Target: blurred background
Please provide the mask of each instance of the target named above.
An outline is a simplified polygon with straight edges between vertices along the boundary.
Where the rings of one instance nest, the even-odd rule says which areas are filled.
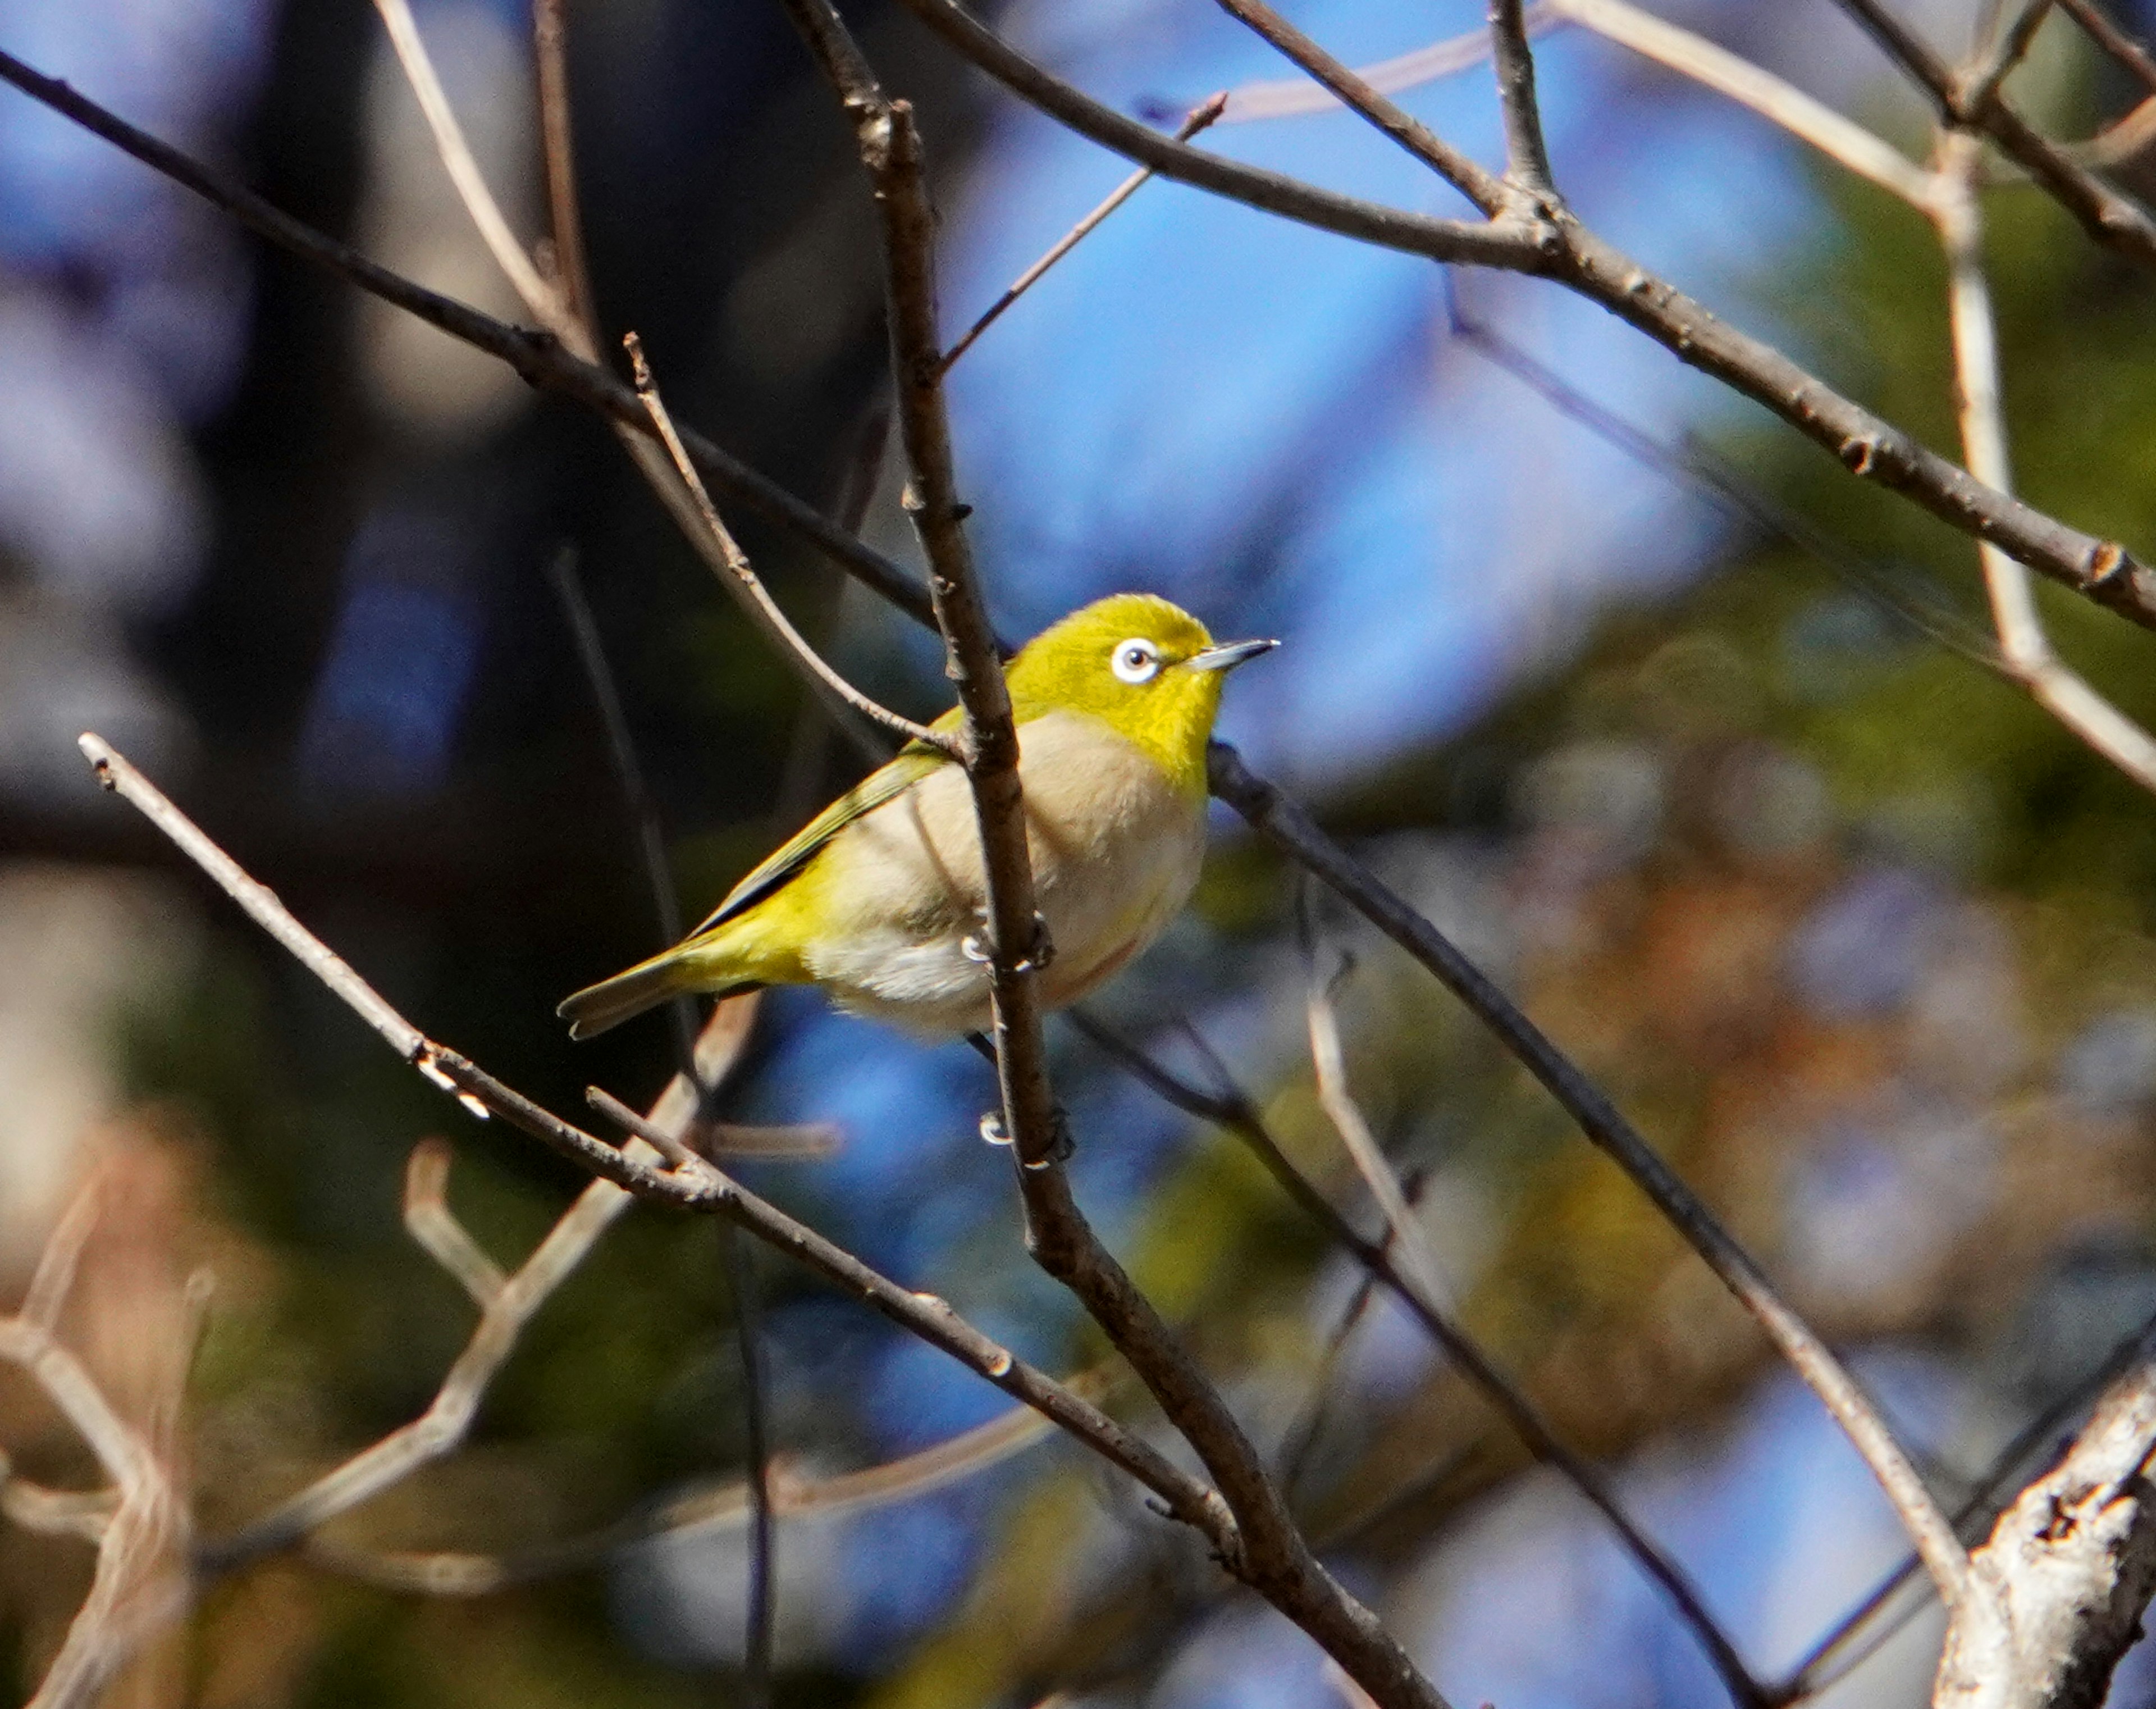
[[[1171,185],[1150,185],[998,323],[952,380],[965,492],[996,620],[1018,636],[1122,587],[1169,594],[1219,632],[1282,638],[1281,651],[1237,677],[1222,731],[1465,942],[1720,1209],[1878,1392],[1949,1501],[2156,1310],[2156,806],[1984,668],[1974,552],[1597,312],[1528,282],[1478,276],[1327,238]],[[571,551],[657,798],[675,881],[698,913],[860,770],[691,555],[605,430],[502,369],[261,247],[81,131],[0,90],[0,1301],[25,1286],[45,1235],[95,1164],[117,1163],[65,1325],[110,1392],[137,1410],[184,1381],[177,1437],[206,1536],[253,1516],[416,1414],[470,1332],[471,1310],[403,1231],[399,1195],[413,1145],[453,1145],[457,1213],[512,1265],[569,1202],[578,1178],[516,1135],[466,1120],[93,785],[74,738],[95,728],[144,769],[419,1026],[565,1110],[597,1081],[647,1103],[671,1069],[661,1021],[572,1048],[552,1013],[566,992],[658,947],[659,927],[592,687],[547,567]],[[1404,1176],[1452,1300],[1563,1434],[1609,1469],[1759,1673],[1795,1665],[1903,1550],[1856,1457],[1635,1192],[1435,985],[1322,897],[1308,902],[1317,975],[1333,982],[1350,1084]],[[1386,1613],[1454,1702],[1721,1704],[1726,1693],[1651,1584],[1415,1328],[1294,1212],[1235,1139],[1155,1099],[1064,1022],[1050,1025],[1081,1198],[1163,1309],[1188,1328],[1347,1580]],[[642,335],[674,411],[816,504],[879,468],[882,315],[873,221],[846,132],[778,9],[762,0],[635,0],[568,8],[584,199],[600,312]],[[1046,1442],[911,1496],[783,1523],[778,1552],[783,1704],[1301,1706],[1342,1701],[1316,1650],[1073,1449]],[[1955,445],[1942,269],[1928,228],[1752,115],[1580,31],[1539,43],[1544,109],[1560,183],[1593,225],[1942,449]],[[386,1590],[285,1557],[223,1581],[127,1678],[143,1705],[674,1705],[737,1701],[747,1545],[737,1516],[595,1552],[480,1598]],[[732,1299],[711,1226],[633,1211],[530,1326],[463,1453],[337,1524],[352,1552],[501,1551],[513,1561],[738,1478],[747,1442]],[[512,318],[362,0],[0,0],[0,48],[234,171],[392,267]],[[758,1190],[1058,1372],[1094,1364],[1101,1348],[1024,1258],[1004,1158],[976,1136],[987,1069],[783,993],[764,1002],[729,1112],[743,1120],[833,1122],[834,1156],[744,1167]],[[2148,279],[2100,253],[2049,202],[2010,183],[1986,196],[2014,456],[2030,500],[2129,543],[2156,539]],[[1217,817],[1203,886],[1171,934],[1093,1012],[1200,1084],[1225,1068],[1360,1227],[1378,1226],[1314,1093],[1294,873]],[[968,73],[892,8],[854,8],[886,83],[920,104],[942,216],[942,313],[952,337],[1125,172]],[[872,1466],[995,1418],[1008,1403],[880,1320],[760,1255],[777,1453],[798,1476]],[[1103,99],[1166,123],[1204,95],[1287,69],[1196,0],[1011,0],[998,23]],[[435,59],[513,222],[536,236],[541,206],[527,15],[517,0],[420,0]],[[1923,156],[1928,115],[1829,1],[1659,8]],[[804,630],[870,692],[926,716],[947,703],[931,640],[789,541],[740,519],[747,546]],[[1465,212],[1443,186],[1355,119],[1337,112],[1217,126],[1205,146],[1434,213]],[[89,1582],[91,1551],[0,1521],[0,1693],[26,1698]],[[1768,529],[1630,457],[1494,362],[1488,334],[1668,445],[1709,449],[1761,503],[1800,520]],[[2055,17],[2015,82],[2017,96],[2058,134],[2081,137],[2143,93]],[[1358,63],[1479,26],[1481,7],[1336,0],[1291,9]],[[2043,604],[2065,650],[2144,722],[2156,714],[2147,636],[2066,597]],[[98,1478],[77,1441],[18,1372],[0,1369],[0,1442],[23,1476],[69,1488]],[[1820,1700],[1922,1701],[1937,1614],[1915,1616]],[[1430,83],[1405,103],[1486,160],[1497,122],[1486,68]],[[894,471],[881,468],[864,524],[880,548],[913,562]],[[1958,53],[1972,8],[1943,0],[1900,8]],[[2156,1667],[2130,1657],[2114,1702],[2156,1701]],[[2156,6],[2116,0],[2123,26],[2156,32]]]

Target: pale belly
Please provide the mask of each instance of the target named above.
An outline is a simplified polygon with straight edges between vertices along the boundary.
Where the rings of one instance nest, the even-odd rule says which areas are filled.
[[[1198,876],[1204,851],[1204,807],[1103,725],[1081,717],[1054,713],[1022,727],[1020,764],[1038,906],[1047,924],[1055,953],[1036,983],[1045,1008],[1073,1003],[1105,981],[1159,934],[1187,899]],[[854,898],[803,957],[811,973],[842,1007],[921,1032],[945,1035],[984,1029],[990,1021],[986,969],[968,952],[968,939],[983,937],[985,895],[973,798],[962,772],[947,767],[840,832],[822,858],[831,864],[824,893]]]

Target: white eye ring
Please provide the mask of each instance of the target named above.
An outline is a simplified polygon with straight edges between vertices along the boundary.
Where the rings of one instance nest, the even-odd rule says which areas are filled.
[[[1159,653],[1152,643],[1142,638],[1132,638],[1117,643],[1111,654],[1111,667],[1116,677],[1123,682],[1135,686],[1147,682],[1157,675],[1161,667]]]

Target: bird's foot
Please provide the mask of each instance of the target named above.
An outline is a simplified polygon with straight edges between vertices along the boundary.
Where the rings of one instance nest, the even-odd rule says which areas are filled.
[[[1051,1106],[1050,1138],[1042,1159],[1026,1166],[1036,1168],[1064,1164],[1075,1154],[1075,1138],[1067,1113],[1059,1103]],[[1013,1141],[1000,1110],[989,1110],[980,1116],[979,1132],[985,1143],[999,1147],[1009,1147]]]
[[[1055,957],[1055,946],[1045,916],[1034,913],[1030,942],[1023,957],[1014,965],[1013,972],[1037,971],[1050,966]],[[970,933],[961,939],[960,950],[964,958],[980,965],[993,963],[993,953],[982,933]]]

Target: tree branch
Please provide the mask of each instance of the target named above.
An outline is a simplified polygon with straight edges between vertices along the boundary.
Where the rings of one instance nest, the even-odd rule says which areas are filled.
[[[2082,224],[2092,239],[2145,266],[2156,267],[2156,221],[2135,202],[2112,188],[2028,124],[2006,101],[1996,79],[1988,79],[1982,67],[1966,77],[1955,75],[1913,33],[1877,0],[1837,0],[1842,9],[1870,33],[1897,65],[1929,97],[1944,126],[1983,131]]]
[[[1082,1441],[1160,1496],[1170,1515],[1200,1530],[1226,1561],[1241,1552],[1235,1521],[1219,1497],[1060,1383],[1019,1361],[933,1296],[905,1289],[698,1158],[672,1171],[653,1167],[649,1152],[615,1148],[552,1114],[411,1025],[202,832],[127,761],[94,734],[81,739],[104,785],[137,808],[285,948],[436,1084],[453,1091],[470,1111],[498,1115],[597,1176],[639,1197],[679,1208],[723,1216],[958,1361]],[[679,1077],[650,1118],[638,1117],[639,1138],[670,1129],[690,1108]]]
[[[961,54],[1027,101],[1092,140],[1168,176],[1317,227],[1399,250],[1543,275],[1601,305],[1686,362],[1764,407],[1840,459],[1852,473],[1895,490],[1956,529],[1994,542],[2016,559],[2144,627],[2156,628],[2156,574],[2118,545],[2073,529],[1984,484],[1870,410],[1840,394],[1768,344],[1738,331],[1568,217],[1554,221],[1555,249],[1497,224],[1467,228],[1482,239],[1471,247],[1460,241],[1456,224],[1392,213],[1376,219],[1369,205],[1298,184],[1296,196],[1282,197],[1276,178],[1169,142],[1031,64],[951,0],[901,0],[906,8]]]
[[[2156,1446],[2156,1362],[2147,1362],[2112,1387],[2070,1451],[2054,1470],[2024,1489],[1972,1558],[1972,1573],[1987,1587],[2004,1617],[1974,1622],[1959,1614],[1950,1623],[1933,1701],[1936,1709],[2098,1709],[2118,1659],[2141,1635],[2140,1618],[2156,1588],[2156,1491],[2146,1475]]]
[[[1780,1297],[1756,1264],[1610,1101],[1455,945],[1337,847],[1302,810],[1247,770],[1233,749],[1216,741],[1209,754],[1212,790],[1244,816],[1262,836],[1315,873],[1439,979],[1548,1089],[1585,1135],[1630,1176],[1760,1324],[1774,1346],[1820,1398],[1866,1461],[1903,1522],[1949,1609],[1958,1609],[1967,1597],[1969,1559],[1953,1528],[1877,1412],[1835,1357]]]

